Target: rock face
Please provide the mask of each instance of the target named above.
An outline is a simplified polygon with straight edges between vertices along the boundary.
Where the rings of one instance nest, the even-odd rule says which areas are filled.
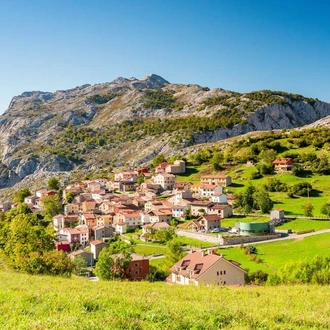
[[[211,89],[195,85],[172,84],[158,75],[151,74],[141,79],[120,77],[111,82],[92,85],[87,84],[67,90],[60,90],[53,93],[36,91],[26,92],[13,98],[6,112],[0,116],[0,188],[13,186],[25,178],[45,172],[67,172],[79,168],[85,170],[125,164],[141,164],[149,161],[158,153],[168,154],[182,152],[184,148],[195,144],[213,142],[254,131],[293,128],[309,124],[330,115],[330,104],[285,93],[265,91],[243,94],[227,91],[219,88]],[[165,131],[165,119],[184,124],[189,118],[203,119],[221,114],[230,117],[235,111],[240,113],[239,120],[232,125],[218,126],[211,129],[207,128],[199,129],[180,126],[177,131]],[[144,123],[139,129],[135,128],[136,123]],[[155,124],[164,123],[154,131]],[[153,126],[149,130],[143,127]]]

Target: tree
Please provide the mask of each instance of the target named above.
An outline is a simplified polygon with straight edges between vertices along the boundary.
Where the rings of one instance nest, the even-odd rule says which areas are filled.
[[[221,164],[222,164],[224,160],[224,156],[223,153],[219,152],[215,152],[213,155],[212,160],[211,158],[211,163],[213,167],[213,169],[217,171],[221,170]]]
[[[165,256],[165,263],[170,267],[175,263],[181,259],[184,255],[185,254],[180,241],[178,239],[174,239],[167,242]]]
[[[321,206],[321,213],[325,215],[329,218],[330,216],[330,203],[328,202],[327,202]]]
[[[24,202],[24,198],[32,195],[31,191],[27,188],[23,188],[21,189],[15,193],[14,198],[13,196],[13,201],[16,202],[20,203]]]
[[[145,180],[143,173],[140,173],[138,176],[137,180],[137,184],[140,186]]]
[[[65,197],[66,203],[72,203],[74,199],[74,196],[72,192],[67,192],[69,193],[66,193]]]
[[[47,188],[50,190],[59,190],[60,186],[60,183],[58,179],[54,177],[51,177],[47,182]]]
[[[306,202],[308,203],[305,203],[302,207],[304,214],[304,216],[308,217],[312,217],[313,215],[313,211],[314,207],[310,202]]]
[[[158,154],[158,155],[154,157],[151,163],[151,167],[155,168],[160,164],[164,162],[166,162],[166,160],[163,154]]]
[[[272,210],[273,206],[273,203],[269,196],[268,192],[265,189],[261,188],[255,192],[253,196],[254,200],[254,208],[262,211],[262,213],[268,213]]]
[[[131,260],[132,247],[119,239],[118,240],[110,244],[109,247],[103,248],[99,256],[98,261],[95,268],[95,272],[98,277],[105,280],[123,279],[126,275],[126,271],[128,267]]]
[[[61,211],[62,207],[61,203],[60,203],[58,195],[52,195],[48,196],[44,196],[41,200],[43,207],[43,213],[44,217],[50,220]]]
[[[78,256],[74,258],[72,262],[73,262],[74,267],[73,269],[73,273],[77,275],[81,275],[82,270],[86,268],[87,268],[87,263],[85,259],[82,256],[78,255]]]

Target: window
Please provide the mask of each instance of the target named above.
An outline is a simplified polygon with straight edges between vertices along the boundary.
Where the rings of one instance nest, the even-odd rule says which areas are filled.
[[[219,275],[219,271],[217,271],[217,277]]]
[[[138,275],[139,273],[138,269],[137,271],[136,269],[135,274]]]
[[[135,263],[134,266],[137,267],[138,267],[138,263]]]
[[[226,274],[226,270],[224,270],[223,272],[224,276]]]
[[[222,275],[222,271],[220,271],[220,275]]]

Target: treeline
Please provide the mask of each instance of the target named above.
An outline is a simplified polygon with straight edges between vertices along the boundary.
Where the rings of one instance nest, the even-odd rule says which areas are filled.
[[[19,271],[25,272],[29,274],[36,274],[57,275],[69,277],[74,269],[74,265],[70,260],[65,253],[54,250],[54,239],[52,230],[42,216],[33,214],[25,203],[21,203],[15,208],[7,212],[0,213],[0,246],[10,261],[13,268]]]
[[[108,102],[117,96],[117,95],[113,93],[109,93],[104,95],[96,94],[92,96],[86,98],[86,103],[89,104],[94,103],[100,105],[98,104],[103,104]]]
[[[269,275],[267,282],[268,284],[273,285],[285,284],[289,285],[298,284],[309,284],[330,285],[330,258],[328,257],[323,258],[318,256],[311,259],[293,262],[289,262],[285,264],[274,274]]]

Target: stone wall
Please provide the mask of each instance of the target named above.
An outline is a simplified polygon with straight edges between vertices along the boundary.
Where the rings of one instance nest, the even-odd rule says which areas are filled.
[[[267,240],[276,239],[282,236],[279,234],[273,234],[275,235],[259,236],[248,236],[226,237],[219,238],[220,244],[221,245],[230,245],[243,244]]]
[[[221,244],[220,241],[221,241],[219,237],[217,237],[221,235],[216,236],[200,233],[187,231],[181,230],[177,230],[176,233],[177,235],[191,238],[199,240],[206,242],[213,243],[216,245],[220,245]]]
[[[279,238],[282,235],[278,234],[263,236],[240,236],[224,237],[220,234],[216,236],[201,233],[193,232],[182,230],[177,230],[176,233],[178,236],[182,236],[191,238],[199,240],[210,243],[214,243],[216,245],[232,245],[245,244],[260,241],[275,239]]]

